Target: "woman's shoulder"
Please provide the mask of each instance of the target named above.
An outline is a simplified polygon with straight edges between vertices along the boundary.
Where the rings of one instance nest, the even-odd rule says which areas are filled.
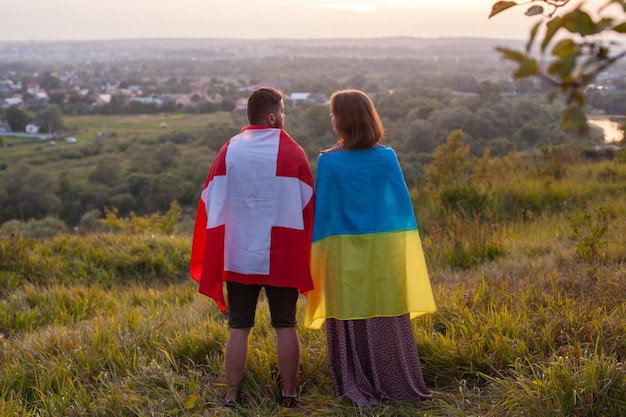
[[[340,152],[350,150],[342,143],[338,142],[332,147],[324,150],[320,152],[320,155],[324,155],[326,154]]]

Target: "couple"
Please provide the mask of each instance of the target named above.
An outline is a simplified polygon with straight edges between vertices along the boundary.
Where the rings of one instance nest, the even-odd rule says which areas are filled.
[[[419,315],[436,311],[410,197],[395,152],[379,143],[383,136],[383,127],[374,105],[367,95],[357,89],[334,92],[330,100],[332,126],[338,137],[337,145],[319,154],[314,192],[310,167],[304,151],[283,129],[285,115],[282,94],[273,88],[262,87],[252,92],[248,99],[247,114],[250,125],[228,141],[217,155],[206,180],[198,210],[193,239],[190,273],[199,283],[199,291],[215,300],[223,312],[228,305],[229,329],[224,362],[227,388],[224,397],[224,405],[237,404],[240,399],[240,384],[244,376],[250,331],[254,324],[258,296],[263,286],[269,304],[272,327],[276,330],[278,363],[282,385],[278,403],[284,407],[296,407],[300,346],[296,318],[296,304],[301,292],[307,295],[304,326],[318,330],[325,322],[330,366],[338,396],[359,405],[372,405],[386,399],[422,400],[431,397],[424,383],[410,320]],[[227,297],[222,291],[225,282]]]

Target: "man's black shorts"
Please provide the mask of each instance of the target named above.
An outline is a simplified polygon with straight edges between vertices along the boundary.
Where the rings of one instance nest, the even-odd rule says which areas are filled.
[[[254,325],[257,302],[260,291],[264,286],[268,301],[271,318],[271,326],[275,328],[296,327],[296,306],[299,294],[299,290],[294,288],[286,288],[270,286],[254,285],[248,285],[231,282],[227,282],[227,287],[229,310],[229,328],[252,328]]]

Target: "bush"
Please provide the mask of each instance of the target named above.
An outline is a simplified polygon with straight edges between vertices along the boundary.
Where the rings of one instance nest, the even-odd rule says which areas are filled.
[[[175,201],[170,204],[169,210],[162,216],[157,213],[146,216],[138,216],[131,212],[129,218],[123,218],[118,216],[118,210],[114,208],[110,210],[105,209],[105,219],[98,220],[101,224],[105,225],[114,230],[122,232],[130,232],[131,234],[142,233],[153,233],[170,234],[174,233],[177,224],[180,219],[182,209],[178,203]]]
[[[440,199],[442,206],[447,210],[457,212],[463,212],[470,216],[478,216],[482,218],[486,215],[489,201],[487,194],[478,190],[476,186],[470,183],[465,184],[445,186],[441,192]]]
[[[68,228],[64,222],[58,219],[50,217],[39,220],[31,219],[26,222],[16,220],[12,220],[3,224],[0,228],[0,236],[19,236],[27,238],[43,238],[56,236],[67,232]]]
[[[607,211],[604,207],[600,207],[593,213],[586,212],[581,215],[573,216],[570,221],[570,225],[572,229],[572,239],[576,241],[575,250],[576,256],[580,259],[586,261],[590,261],[602,259],[606,257],[607,243],[607,233],[610,219]]]
[[[496,259],[504,254],[504,250],[493,238],[498,225],[490,219],[488,213],[485,220],[481,220],[478,215],[470,216],[461,210],[452,214],[450,219],[444,220],[439,224],[435,223],[429,225],[425,238],[426,245],[436,247],[433,251],[426,251],[427,257],[436,257],[432,259],[428,259],[428,263],[437,266],[464,270]]]
[[[95,209],[86,213],[82,216],[80,221],[79,230],[81,233],[90,232],[101,232],[108,231],[111,229],[99,221],[102,215],[101,210]]]

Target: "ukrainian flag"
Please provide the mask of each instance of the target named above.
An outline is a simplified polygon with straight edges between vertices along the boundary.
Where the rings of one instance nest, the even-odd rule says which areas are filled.
[[[396,154],[389,146],[322,154],[318,159],[316,185],[316,202],[311,253],[311,270],[315,290],[307,292],[307,303],[304,323],[306,327],[319,329],[327,318],[346,320],[398,316],[408,313],[413,318],[436,310],[421,243],[410,197]]]

